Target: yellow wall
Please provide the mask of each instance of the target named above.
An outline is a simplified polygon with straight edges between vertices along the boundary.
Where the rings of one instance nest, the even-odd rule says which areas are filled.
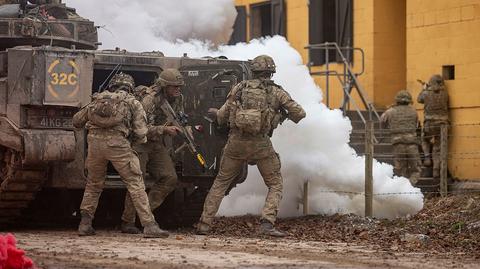
[[[374,94],[374,104],[379,108],[384,108],[393,102],[393,97],[400,89],[405,89],[406,85],[406,21],[405,17],[406,11],[406,0],[378,0],[374,2],[374,44],[373,48],[374,58],[373,68],[374,82],[373,88]]]
[[[428,80],[432,74],[441,74],[443,65],[455,65],[455,80],[446,81],[450,99],[450,113],[452,125],[450,148],[450,153],[459,153],[480,152],[480,139],[474,136],[480,136],[480,126],[458,126],[459,124],[480,123],[480,92],[478,88],[480,81],[480,0],[436,0],[434,5],[423,0],[407,0],[407,85],[415,97],[419,94],[420,87],[416,79]],[[449,164],[449,169],[453,176],[462,179],[480,179],[480,154],[453,154]],[[420,105],[416,106],[419,110],[424,107]]]

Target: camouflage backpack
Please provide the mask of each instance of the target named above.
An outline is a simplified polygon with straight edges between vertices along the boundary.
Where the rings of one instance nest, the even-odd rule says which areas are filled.
[[[92,123],[99,127],[104,128],[110,128],[119,125],[123,123],[127,120],[128,112],[128,103],[125,101],[128,95],[125,91],[112,92],[106,91],[99,94],[94,95],[93,100],[88,113],[89,119]]]
[[[254,135],[268,133],[271,128],[271,123],[273,116],[273,109],[271,108],[272,100],[271,88],[266,85],[260,80],[251,80],[246,82],[244,87],[237,92],[236,108],[234,114],[234,124],[241,132]]]

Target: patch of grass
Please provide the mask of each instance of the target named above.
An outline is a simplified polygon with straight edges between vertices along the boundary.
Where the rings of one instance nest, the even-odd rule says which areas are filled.
[[[456,222],[452,224],[451,229],[454,233],[455,232],[461,233],[461,232],[465,227],[465,222],[461,221],[457,222]]]

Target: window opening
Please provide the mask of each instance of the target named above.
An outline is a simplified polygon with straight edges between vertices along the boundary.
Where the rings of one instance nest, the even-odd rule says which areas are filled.
[[[454,80],[455,78],[455,66],[453,65],[446,65],[442,66],[442,73],[444,80]]]
[[[253,39],[261,37],[270,36],[272,35],[272,17],[271,6],[269,2],[259,3],[260,4],[251,5],[250,10],[250,38]]]

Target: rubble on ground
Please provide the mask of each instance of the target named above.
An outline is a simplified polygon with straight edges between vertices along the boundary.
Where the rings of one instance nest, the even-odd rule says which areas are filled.
[[[480,259],[480,194],[471,194],[469,195],[457,195],[444,198],[436,197],[426,199],[424,207],[417,215],[411,217],[392,220],[372,219],[351,215],[311,216],[278,220],[277,227],[287,232],[290,238],[326,242],[367,244],[379,250],[390,251],[397,251],[437,253],[449,253],[474,255],[469,257]],[[263,237],[258,233],[259,219],[255,216],[244,216],[240,217],[221,217],[216,219],[213,234],[243,237]]]

